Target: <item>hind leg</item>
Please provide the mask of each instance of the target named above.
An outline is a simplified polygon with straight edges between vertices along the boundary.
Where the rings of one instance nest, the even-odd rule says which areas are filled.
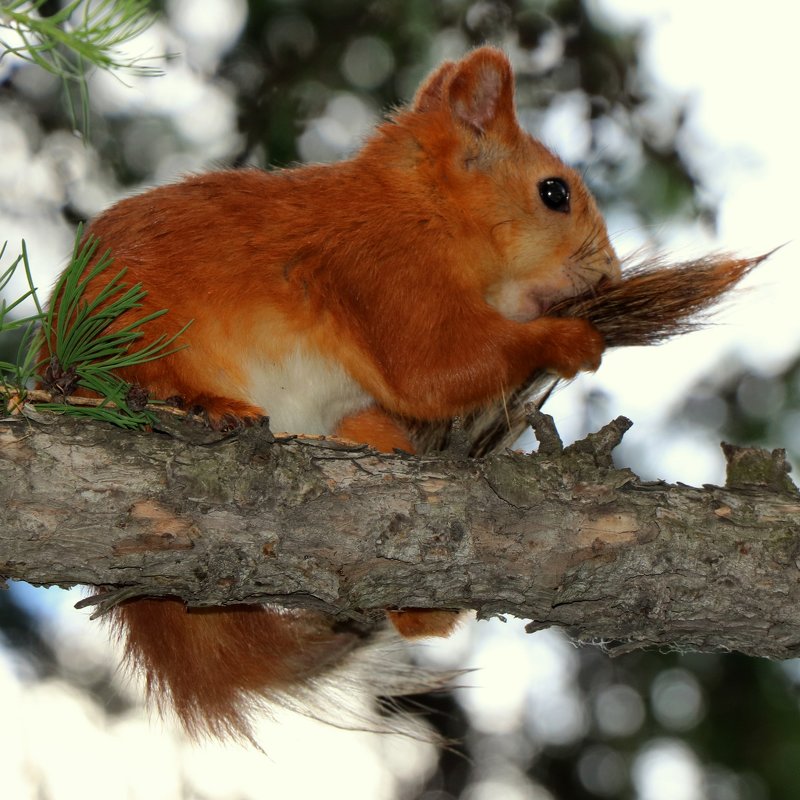
[[[391,453],[396,449],[410,453],[414,453],[414,447],[407,434],[396,420],[391,417],[386,411],[376,406],[371,407],[342,419],[334,432],[340,438],[369,445],[382,452]]]
[[[397,422],[383,410],[377,407],[372,407],[342,420],[336,431],[336,435],[342,438],[368,444],[383,452],[393,452],[396,448],[413,454],[414,448],[407,434]],[[420,638],[430,636],[447,636],[454,630],[461,617],[461,613],[434,609],[416,609],[405,611],[387,611],[387,616],[399,633],[406,638]]]

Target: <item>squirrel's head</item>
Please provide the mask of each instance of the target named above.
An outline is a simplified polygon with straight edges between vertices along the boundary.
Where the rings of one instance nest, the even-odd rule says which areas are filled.
[[[604,221],[580,175],[520,127],[514,108],[514,78],[508,58],[498,49],[483,46],[457,62],[446,62],[434,71],[418,91],[410,110],[396,119],[414,138],[418,173],[435,189],[446,219],[458,219],[458,228],[452,233],[471,245],[472,255],[459,267],[470,272],[469,281],[481,287],[486,301],[509,318],[525,321],[540,316],[556,301],[584,292],[602,279],[618,281],[621,265],[609,240]]]

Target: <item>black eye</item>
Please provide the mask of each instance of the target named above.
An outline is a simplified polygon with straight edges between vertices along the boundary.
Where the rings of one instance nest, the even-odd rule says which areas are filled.
[[[569,187],[565,181],[559,178],[548,178],[538,183],[539,195],[546,207],[552,210],[564,213],[568,213],[570,209],[569,201],[570,197]]]

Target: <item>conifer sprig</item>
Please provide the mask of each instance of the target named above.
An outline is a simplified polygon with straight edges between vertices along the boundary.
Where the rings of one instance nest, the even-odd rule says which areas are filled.
[[[10,0],[0,3],[0,58],[13,54],[59,77],[68,89],[69,85],[76,85],[81,100],[83,127],[88,130],[89,111],[86,72],[92,66],[115,74],[124,73],[147,76],[160,75],[161,69],[143,63],[145,56],[128,56],[124,51],[127,44],[151,25],[155,18],[148,8],[150,0],[72,0],[50,16],[39,13],[46,0]],[[71,96],[68,90],[66,94],[74,120],[76,116],[71,101]]]
[[[20,254],[7,269],[0,272],[0,333],[9,333],[25,327],[15,362],[0,361],[0,388],[8,393],[12,387],[22,390],[34,380],[36,365],[36,356],[33,342],[37,326],[41,321],[42,314],[36,295],[36,290],[34,286],[26,246],[23,240]],[[28,288],[24,293],[8,304],[3,296],[21,264],[24,269]],[[11,312],[32,298],[37,310],[35,314],[15,319]],[[5,254],[7,242],[0,247],[0,261]]]
[[[146,293],[140,283],[130,286],[123,282],[126,269],[121,269],[110,279],[95,297],[89,297],[86,289],[114,264],[109,250],[95,259],[99,242],[90,235],[84,241],[79,228],[70,262],[55,285],[50,305],[44,309],[33,286],[24,242],[21,255],[0,277],[0,289],[7,285],[20,263],[25,266],[29,289],[10,305],[0,305],[0,334],[24,325],[40,324],[39,330],[24,337],[25,352],[20,354],[18,365],[0,361],[0,389],[6,394],[23,395],[32,383],[41,383],[63,399],[48,403],[37,403],[35,408],[100,419],[125,427],[138,427],[153,423],[155,417],[141,403],[141,393],[117,375],[114,371],[166,356],[181,348],[175,342],[189,324],[172,336],[162,335],[138,349],[135,344],[143,337],[145,326],[167,312],[162,310],[136,317],[119,329],[112,330],[112,324],[123,315],[140,309]],[[103,398],[98,406],[71,405],[68,396],[78,389],[85,389]],[[35,303],[36,313],[22,320],[11,320],[7,312],[29,298]]]
[[[90,64],[102,69],[127,71],[145,75],[159,71],[141,63],[141,58],[131,58],[123,55],[121,48],[151,25],[153,18],[148,9],[149,0],[100,0],[96,2],[74,0],[50,16],[43,16],[38,12],[46,0],[13,0],[0,4],[0,25],[16,32],[22,45],[13,46],[4,41],[7,51],[36,64],[57,76],[77,79],[82,76],[81,65],[70,59],[68,53],[72,53],[86,65]]]

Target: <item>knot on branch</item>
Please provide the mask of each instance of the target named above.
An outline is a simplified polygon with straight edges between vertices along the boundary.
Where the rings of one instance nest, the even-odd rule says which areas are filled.
[[[563,442],[556,428],[553,417],[544,413],[533,402],[525,405],[526,420],[534,432],[539,444],[538,450],[539,454],[556,455],[563,452]]]
[[[246,435],[238,435],[236,440],[238,459],[240,464],[248,464],[254,461],[269,461],[272,446],[276,440],[269,423],[269,417],[263,416],[251,426],[246,429]],[[243,429],[239,429],[236,433],[244,433]]]
[[[630,419],[620,416],[608,423],[596,432],[590,433],[584,438],[565,448],[551,416],[543,413],[534,404],[526,404],[526,418],[533,430],[539,443],[538,452],[543,455],[574,454],[585,454],[591,456],[598,467],[613,467],[612,452],[621,442],[624,435],[633,424]]]
[[[742,447],[723,442],[721,446],[726,459],[726,486],[732,489],[761,488],[780,493],[786,493],[796,496],[800,495],[800,491],[789,477],[791,466],[786,459],[786,452],[783,448],[770,451],[760,448]]]
[[[585,453],[593,456],[597,466],[606,467],[612,466],[612,452],[621,442],[624,435],[634,424],[631,420],[623,416],[619,416],[605,425],[596,432],[588,434],[584,439],[575,442],[565,449],[565,453]]]

